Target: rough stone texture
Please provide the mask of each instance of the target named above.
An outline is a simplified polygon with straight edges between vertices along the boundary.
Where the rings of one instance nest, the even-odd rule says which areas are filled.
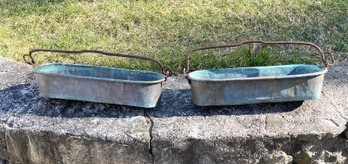
[[[0,160],[0,164],[8,164],[8,161],[6,160]]]
[[[165,87],[168,91],[163,93],[162,105],[159,109],[151,111],[150,115],[154,123],[152,130],[153,136],[153,149],[157,163],[205,163],[202,161],[209,161],[213,163],[227,162],[236,163],[248,163],[267,162],[273,151],[281,150],[277,155],[286,153],[288,155],[276,158],[284,158],[284,162],[288,161],[290,155],[296,163],[319,162],[337,162],[342,163],[347,162],[348,152],[347,140],[341,134],[345,130],[348,119],[348,71],[346,63],[331,68],[325,80],[322,92],[322,96],[319,100],[300,102],[248,105],[229,107],[198,107],[191,104],[189,86],[175,84],[186,84],[185,79],[179,78],[172,79]]]
[[[38,86],[36,85],[32,74],[27,74],[32,70],[24,64],[11,61],[6,59],[0,58],[0,71],[5,72],[0,79],[0,101],[0,159],[5,159],[12,162],[27,163],[118,163],[152,163],[152,157],[149,151],[149,145],[150,137],[149,133],[150,123],[144,115],[144,110],[128,108],[121,106],[91,103],[71,101],[53,100],[44,99],[39,96]]]
[[[9,156],[7,151],[6,148],[5,136],[4,133],[0,133],[0,160],[3,159],[9,159]]]
[[[32,80],[32,76],[31,75],[27,75],[31,72],[31,68],[28,65],[24,64],[20,64],[11,60],[4,58],[0,57],[0,90],[7,88],[7,87],[17,85],[26,83]]]
[[[40,97],[38,88],[32,75],[27,73],[31,70],[25,65],[0,58],[0,76],[0,159],[5,159],[12,162],[31,163],[179,163],[301,163],[348,163],[348,146],[346,125],[348,120],[348,63],[341,63],[331,68],[325,79],[321,99],[314,101],[250,105],[223,107],[196,107],[191,102],[191,94],[186,80],[182,77],[169,78],[165,85],[160,105],[154,109],[145,109],[103,104],[73,101],[45,99]],[[26,71],[22,73],[24,67]]]
[[[144,145],[138,142],[117,143],[109,140],[87,139],[79,136],[65,135],[57,135],[50,132],[29,132],[25,130],[16,130],[6,134],[7,145],[8,152],[11,152],[11,162],[18,163],[141,163],[149,160],[150,159],[144,160],[144,156],[146,149],[141,150]]]

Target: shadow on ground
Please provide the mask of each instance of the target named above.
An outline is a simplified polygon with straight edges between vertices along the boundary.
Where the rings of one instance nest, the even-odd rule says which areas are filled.
[[[167,117],[202,116],[225,115],[252,115],[268,113],[287,112],[292,111],[301,106],[303,102],[272,103],[248,105],[232,106],[206,107],[201,107],[193,105],[191,101],[191,93],[189,89],[164,89],[158,107],[151,109],[147,109],[141,108],[107,104],[53,99],[40,98],[37,84],[20,84],[0,91],[0,111],[18,114],[26,114],[53,117],[64,117],[69,118],[80,117],[103,117],[126,118],[138,116],[144,116],[144,109],[150,116],[159,118]]]

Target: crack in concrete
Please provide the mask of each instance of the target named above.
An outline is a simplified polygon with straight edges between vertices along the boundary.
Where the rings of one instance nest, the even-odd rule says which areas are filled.
[[[336,127],[340,127],[340,126],[337,122],[332,119],[325,119],[333,123]]]
[[[247,126],[244,126],[246,125],[242,123],[240,119],[240,118],[237,117],[235,120],[242,126],[245,128],[247,128]]]
[[[339,110],[336,110],[342,118],[346,120],[347,121],[348,121],[348,117],[344,116]]]
[[[3,140],[5,141],[5,143],[4,148],[8,156],[8,158],[10,158],[10,154],[8,150],[8,143],[5,135],[7,134],[5,133]],[[4,161],[4,164],[10,163],[9,162],[10,159],[1,159],[0,157],[0,164],[1,164],[1,160]]]
[[[265,118],[265,123],[264,130],[267,131],[268,127],[268,115],[266,115]]]
[[[4,127],[5,128],[3,140],[5,143],[4,148],[7,154],[7,156],[9,159],[0,159],[0,164],[1,162],[1,160],[4,160],[5,162],[5,164],[6,164],[6,160],[9,164],[9,162],[11,159],[11,154],[8,149],[9,145],[8,141],[6,136],[8,132],[7,133],[7,129],[8,128]],[[6,120],[0,120],[0,122],[4,124],[6,126],[8,126],[8,121],[10,117],[8,116],[4,119]]]
[[[14,154],[13,156],[12,152],[10,152],[8,148],[9,148],[9,144],[8,137],[6,137],[10,134],[9,133],[8,131],[5,131],[5,137],[4,135],[5,139],[6,150],[8,154],[8,159],[9,157],[8,161],[10,162],[14,162],[15,161],[14,158]]]
[[[149,135],[150,139],[149,144],[148,151],[151,156],[152,160],[152,163],[155,163],[154,160],[155,162],[155,159],[153,151],[153,147],[152,143],[153,139],[153,135],[152,133],[154,122],[151,117],[150,117],[146,111],[145,109],[144,112],[144,117],[146,118],[147,122],[151,123],[150,124],[149,131]]]
[[[289,135],[289,142],[290,150],[289,151],[291,152],[287,152],[285,151],[287,155],[291,156],[293,158],[292,160],[294,163],[294,159],[296,156],[296,151],[294,150],[295,146],[295,143],[293,142],[295,138],[294,137],[293,135]]]

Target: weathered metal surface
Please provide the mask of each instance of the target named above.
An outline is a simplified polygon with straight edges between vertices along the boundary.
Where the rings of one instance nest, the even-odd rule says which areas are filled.
[[[212,70],[208,70],[196,71],[188,74],[188,78],[191,82],[192,95],[193,103],[200,106],[231,105],[251,104],[269,102],[275,102],[298,101],[318,99],[320,96],[324,75],[327,72],[327,68],[320,68],[314,65],[283,65],[281,66],[253,67],[243,68],[236,68]]]
[[[164,75],[154,72],[138,70],[134,70],[115,68],[96,66],[69,64],[62,64],[58,63],[41,65],[35,68],[35,72],[40,89],[40,95],[44,97],[62,99],[87,101],[123,105],[150,108],[155,107],[161,95],[163,81],[165,81],[167,76],[171,76],[172,72],[170,68],[163,65],[157,60],[147,57],[133,55],[119,54],[96,50],[85,50],[75,51],[63,50],[41,49],[35,49],[30,51],[29,55],[24,55],[23,58],[25,62],[32,65],[37,65],[32,55],[35,52],[41,51],[48,52],[71,53],[77,54],[84,53],[99,53],[104,55],[126,57],[134,58],[153,61],[160,66],[161,70]],[[26,57],[30,57],[31,61],[27,62]]]
[[[61,99],[76,100],[114,104],[151,108],[155,107],[160,97],[162,89],[162,82],[165,80],[164,75],[158,73],[146,71],[122,69],[96,66],[64,64],[46,64],[40,66],[35,69],[37,79],[40,89],[40,95],[44,97]]]
[[[320,48],[320,47],[312,43],[304,42],[278,41],[246,41],[237,44],[213,46],[194,49],[187,56],[187,66],[185,72],[191,85],[193,103],[200,106],[236,105],[261,103],[270,102],[277,102],[298,101],[319,99],[323,82],[324,75],[331,64],[325,58],[324,53]],[[323,68],[315,65],[289,65],[275,66],[259,67],[237,68],[233,68],[213,70],[208,70],[196,71],[189,73],[190,69],[190,57],[193,52],[209,49],[211,49],[235,47],[250,43],[253,44],[281,44],[304,45],[314,47],[319,53],[324,66]]]
[[[186,68],[184,72],[187,74],[189,73],[190,69],[190,60],[192,53],[199,51],[211,49],[227,48],[231,48],[241,46],[247,44],[252,44],[253,46],[250,52],[250,53],[254,53],[255,51],[259,51],[260,46],[263,44],[268,45],[272,45],[276,44],[281,45],[300,45],[309,46],[317,50],[318,51],[322,62],[327,69],[330,65],[333,65],[334,61],[333,55],[329,52],[326,52],[330,55],[332,62],[331,64],[325,57],[324,53],[319,46],[309,42],[293,41],[269,41],[253,40],[249,40],[247,41],[246,41],[234,44],[224,45],[220,45],[204,47],[194,49],[190,51],[189,52],[186,58]]]
[[[36,66],[37,63],[36,62],[33,56],[33,53],[38,52],[48,52],[65,53],[72,54],[91,53],[96,53],[105,55],[109,56],[113,56],[122,57],[139,59],[151,61],[155,63],[160,66],[162,73],[167,76],[171,76],[172,74],[172,70],[168,67],[164,65],[160,62],[159,61],[149,57],[135,55],[125,54],[115,53],[98,50],[65,50],[47,49],[32,49],[34,50],[30,50],[29,54],[24,54],[23,57],[22,57],[25,62],[25,63]],[[25,58],[28,57],[29,57],[31,61],[29,61]]]

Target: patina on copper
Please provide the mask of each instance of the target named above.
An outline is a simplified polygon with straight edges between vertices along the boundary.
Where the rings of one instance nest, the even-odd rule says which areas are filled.
[[[96,50],[83,50],[77,51],[45,49],[34,49],[30,51],[29,55],[24,55],[23,58],[25,62],[32,65],[36,65],[35,59],[33,57],[33,53],[42,51],[45,52],[68,53],[78,54],[85,53],[97,53],[110,56],[126,57],[147,60],[154,62],[160,66],[162,74],[150,71],[136,70],[98,66],[71,64],[53,63],[40,65],[35,67],[34,71],[36,75],[40,90],[40,95],[49,98],[86,101],[113,104],[132,106],[147,108],[152,108],[156,106],[161,96],[163,83],[166,79],[166,77],[171,75],[172,71],[169,67],[165,66],[158,61],[148,57],[132,55],[120,54]],[[30,57],[31,61],[27,61],[25,57]]]
[[[246,41],[236,44],[212,46],[199,48],[189,51],[187,58],[187,64],[185,72],[187,78],[191,86],[193,103],[200,106],[238,105],[247,104],[294,101],[299,101],[319,99],[323,82],[324,76],[330,64],[325,58],[324,52],[322,51],[320,47],[312,43],[306,42],[282,41]],[[244,45],[245,44],[264,44],[268,45],[275,44],[280,44],[303,45],[310,46],[316,49],[319,53],[324,66],[323,68],[316,65],[299,64],[291,65],[252,67],[247,67],[220,69],[203,70],[190,72],[190,57],[193,52],[210,49],[225,48],[235,47]],[[255,47],[254,49],[259,49],[259,47]]]

